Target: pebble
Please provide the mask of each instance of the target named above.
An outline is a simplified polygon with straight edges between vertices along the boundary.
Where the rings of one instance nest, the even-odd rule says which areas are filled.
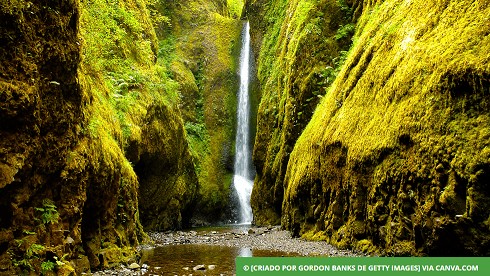
[[[196,266],[192,269],[195,271],[202,270],[206,270],[206,266],[202,264]]]
[[[138,269],[141,267],[136,263],[132,263],[129,265],[129,269],[134,269],[132,270]]]
[[[248,248],[251,250],[265,250],[282,252],[294,255],[305,256],[365,256],[364,254],[355,252],[350,250],[341,250],[331,245],[324,241],[309,241],[299,238],[293,238],[289,232],[281,229],[280,226],[269,226],[267,227],[253,227],[249,229],[231,229],[226,232],[211,231],[211,232],[182,231],[172,232],[158,232],[148,233],[149,237],[155,242],[155,246],[159,246],[183,244],[204,244],[243,248]],[[140,268],[137,263],[134,263],[127,267],[123,267],[113,270],[109,270],[99,271],[92,274],[94,276],[125,275],[145,275],[149,268],[148,264],[142,264]],[[215,270],[217,265],[205,265],[201,264],[194,266],[192,270],[196,271]],[[191,267],[184,267],[183,271],[190,271]],[[138,265],[133,271],[131,265]],[[158,270],[162,267],[153,267],[154,270]]]
[[[309,241],[299,238],[292,238],[290,233],[285,230],[281,230],[279,226],[269,226],[267,227],[252,227],[248,229],[233,229],[227,232],[218,232],[214,231],[197,233],[192,231],[186,232],[179,232],[181,236],[157,232],[149,233],[150,238],[158,245],[179,244],[183,244],[182,240],[187,240],[192,244],[208,244],[224,246],[244,248],[244,247],[257,250],[262,250],[279,251],[302,256],[365,256],[361,254],[348,250],[342,250],[338,249],[324,241]]]

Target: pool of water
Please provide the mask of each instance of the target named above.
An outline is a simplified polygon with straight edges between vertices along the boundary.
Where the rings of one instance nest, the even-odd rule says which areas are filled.
[[[235,275],[235,258],[239,256],[246,257],[251,257],[294,256],[295,254],[285,252],[264,250],[258,250],[247,248],[197,244],[181,244],[177,245],[167,245],[144,250],[141,262],[150,265],[147,275]],[[192,229],[200,234],[213,231],[221,232],[232,231],[241,231],[242,227],[215,227],[211,228]],[[204,265],[206,269],[194,271],[194,267],[200,265]]]
[[[146,250],[143,254],[145,258],[141,260],[150,266],[148,271],[150,275],[186,275],[190,274],[197,275],[233,275],[235,272],[235,258],[239,256],[247,257],[256,256],[291,256],[291,254],[283,252],[263,250],[253,250],[249,248],[240,248],[221,246],[206,245],[186,244],[181,245],[169,245]],[[199,265],[204,265],[207,270],[201,271],[195,271],[193,268]]]

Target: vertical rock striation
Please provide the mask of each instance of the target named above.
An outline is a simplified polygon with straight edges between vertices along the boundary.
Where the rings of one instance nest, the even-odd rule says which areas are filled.
[[[183,123],[177,104],[173,97],[176,85],[166,75],[165,68],[155,63],[158,47],[155,33],[144,1],[130,0],[111,2],[100,0],[80,2],[76,0],[43,1],[8,0],[0,3],[0,143],[0,274],[41,273],[41,263],[52,262],[59,273],[82,272],[107,267],[114,263],[134,260],[136,247],[145,237],[140,221],[138,201],[144,201],[143,207],[159,210],[157,216],[145,211],[146,224],[159,229],[179,228],[188,223],[197,192],[197,180],[192,159],[188,150]],[[56,264],[56,260],[63,260],[63,265]],[[162,192],[159,197],[154,196],[156,191]]]
[[[318,106],[304,131],[292,147],[288,161],[272,163],[277,165],[272,174],[265,174],[272,161],[266,153],[272,144],[278,145],[272,155],[276,160],[287,143],[274,136],[261,139],[258,134],[254,156],[259,174],[255,187],[255,213],[270,209],[274,217],[280,214],[282,225],[296,235],[327,240],[335,245],[392,255],[490,255],[489,203],[490,141],[489,93],[490,81],[489,53],[490,47],[488,17],[490,6],[482,1],[441,1],[437,2],[388,0],[384,1],[345,1],[352,9],[356,23],[352,49],[347,53],[345,63]],[[274,99],[272,92],[285,91],[291,95],[301,95],[294,86],[283,90],[263,90],[258,133],[274,132],[285,127],[264,116],[266,104]],[[290,79],[297,71],[294,63],[279,55],[288,73],[278,78],[258,71],[262,87]],[[269,6],[254,0],[249,6],[249,15],[253,9],[284,11],[282,19],[295,18],[297,13],[291,12],[277,0]],[[271,51],[277,54],[294,44],[294,33],[289,32],[288,43],[267,44],[266,36],[262,39],[261,53]],[[268,24],[263,33],[284,31],[302,26],[292,23],[280,29]],[[270,63],[262,53],[258,61],[259,67]],[[295,105],[288,105],[283,114],[294,113]],[[269,107],[280,108],[289,101],[279,101]],[[275,195],[262,197],[266,200],[259,200],[258,195]],[[287,172],[280,174],[280,164]],[[310,65],[308,59],[301,60]]]
[[[250,21],[251,26],[252,46],[258,55],[257,66],[261,100],[257,116],[257,130],[254,147],[253,158],[257,172],[251,199],[255,224],[279,224],[284,191],[283,182],[290,154],[296,141],[312,115],[318,102],[325,93],[325,89],[335,77],[335,67],[342,62],[342,50],[347,50],[352,33],[346,33],[344,37],[336,37],[338,27],[349,24],[352,17],[350,9],[334,1],[279,1],[246,1],[246,15]]]

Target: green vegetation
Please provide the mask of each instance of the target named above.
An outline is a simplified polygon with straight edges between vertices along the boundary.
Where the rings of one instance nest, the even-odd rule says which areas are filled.
[[[336,35],[333,37],[338,40],[349,37],[350,38],[354,34],[355,26],[354,24],[351,23],[341,26],[340,27],[337,31]]]
[[[489,5],[483,1],[454,1],[390,0],[380,1],[282,0],[172,1],[150,0],[8,0],[0,2],[0,157],[0,271],[10,274],[78,275],[92,268],[104,268],[134,259],[137,245],[147,237],[143,230],[166,230],[186,227],[193,221],[222,221],[228,204],[233,167],[237,72],[242,14],[250,19],[258,76],[253,99],[259,99],[254,157],[257,175],[252,201],[257,224],[281,224],[297,236],[328,241],[336,246],[389,255],[488,255],[490,244],[490,198],[488,186],[490,175],[490,72]]]
[[[161,210],[159,216],[168,217],[168,221],[157,227],[164,229],[181,227],[186,216],[178,215],[194,201],[196,185],[193,180],[195,176],[186,143],[183,139],[184,131],[178,107],[180,103],[179,93],[180,85],[174,80],[170,68],[175,55],[175,37],[170,34],[161,40],[157,39],[155,31],[171,26],[170,18],[159,11],[160,2],[136,0],[116,1],[95,0],[82,5],[81,32],[85,42],[82,65],[88,90],[94,95],[96,100],[92,103],[91,117],[87,126],[90,137],[97,138],[103,149],[103,158],[113,166],[124,165],[124,175],[120,182],[126,185],[114,185],[121,193],[117,200],[118,204],[117,211],[120,223],[126,224],[137,219],[138,214],[135,207],[137,193],[130,190],[137,186],[136,174],[138,174],[140,191],[154,191],[154,189],[166,189],[166,193],[141,193],[146,202],[139,203],[144,226],[154,225],[154,218],[147,216],[148,205]],[[167,206],[168,202],[178,198],[179,206]],[[169,169],[175,165],[179,168],[176,172]],[[154,196],[162,198],[150,200]],[[134,202],[128,205],[127,199]]]
[[[258,77],[261,87],[261,100],[257,117],[258,126],[254,149],[254,162],[257,169],[257,176],[252,197],[255,223],[267,225],[279,223],[283,198],[283,182],[290,154],[296,141],[312,115],[317,105],[339,72],[351,43],[350,39],[354,26],[351,22],[352,9],[346,9],[345,3],[336,1],[290,1],[276,0],[267,5],[262,1],[253,2],[251,8],[255,13],[249,13],[252,31],[262,38],[258,63]],[[264,33],[263,38],[259,33]]]
[[[53,271],[55,267],[55,263],[50,261],[45,261],[41,263],[41,274],[44,275],[48,273],[46,272]]]
[[[142,228],[156,230],[178,229],[190,224],[191,217],[198,203],[204,213],[210,210],[214,219],[227,204],[230,180],[228,167],[233,154],[234,120],[236,69],[234,57],[238,48],[241,25],[239,19],[244,1],[185,1],[184,7],[177,1],[142,0],[38,1],[11,0],[0,3],[0,36],[2,40],[0,47],[0,118],[7,124],[1,124],[0,155],[0,207],[7,211],[0,216],[0,243],[5,250],[0,251],[0,271],[8,271],[14,274],[32,269],[37,274],[83,272],[91,268],[104,268],[134,257],[136,246],[146,238]],[[68,251],[67,262],[56,259]],[[74,263],[76,267],[62,266],[57,262]],[[198,185],[203,196],[197,203]],[[43,251],[33,245],[44,245]],[[15,240],[24,240],[20,246]]]
[[[488,112],[488,87],[490,42],[485,34],[490,30],[481,26],[487,19],[482,15],[490,12],[488,6],[478,1],[465,2],[451,1],[432,3],[425,1],[393,1],[378,1],[378,5],[365,5],[356,25],[354,43],[343,66],[292,151],[285,180],[285,199],[282,206],[282,224],[296,235],[324,239],[338,246],[397,256],[414,255],[486,255],[488,251],[489,231],[487,226],[489,201],[487,188],[489,162],[487,134],[490,128]]]
[[[242,13],[242,11],[244,4],[245,0],[227,0],[227,6],[229,11],[230,17],[236,18],[240,18]]]
[[[48,224],[52,224],[58,222],[59,218],[59,214],[57,210],[56,211],[56,207],[52,201],[48,199],[44,199],[43,202],[42,207],[37,207],[34,209],[40,213],[38,221],[39,219],[44,225]]]
[[[186,137],[194,162],[199,181],[199,195],[196,203],[198,207],[196,219],[200,221],[216,221],[222,219],[229,200],[233,158],[236,100],[235,94],[237,90],[237,58],[239,54],[241,25],[238,19],[244,2],[240,1],[226,1],[227,6],[220,7],[210,1],[190,1],[176,7],[173,3],[161,3],[155,6],[160,14],[164,14],[171,19],[171,25],[159,29],[158,36],[160,43],[158,62],[164,62],[171,70],[170,74],[179,84],[179,106],[184,122]]]
[[[51,247],[46,247],[40,244],[32,243],[33,236],[27,236],[22,239],[18,239],[14,240],[16,247],[12,253],[13,265],[18,268],[19,268],[22,273],[28,275],[34,272],[40,273],[42,275],[46,275],[50,272],[56,272],[69,271],[73,272],[73,268],[69,265],[65,263],[63,259],[68,255],[65,254],[61,259],[55,256],[51,259],[47,259],[47,252],[54,249]]]
[[[81,30],[85,43],[83,55],[83,64],[92,86],[102,104],[100,108],[96,107],[89,125],[90,133],[96,133],[93,129],[97,126],[103,131],[111,130],[110,134],[124,149],[131,140],[139,141],[141,132],[139,120],[144,113],[150,100],[162,104],[176,105],[178,98],[177,92],[178,86],[168,75],[168,64],[153,64],[158,43],[149,19],[144,10],[139,10],[138,6],[143,5],[142,1],[127,1],[127,5],[122,5],[117,1],[94,0],[83,6],[83,14],[81,18]],[[106,120],[113,117],[118,118],[119,123],[108,128]],[[158,56],[167,49],[163,48],[159,50]],[[154,20],[162,20],[156,14]]]
[[[22,257],[18,258],[14,257],[13,262],[14,266],[21,268],[24,271],[34,271],[34,268],[32,263],[34,260],[39,259],[40,255],[44,252],[45,248],[44,246],[37,244],[30,244],[25,250],[25,251]],[[17,247],[19,248],[23,247],[26,242],[26,240],[15,240],[16,244],[17,242]]]

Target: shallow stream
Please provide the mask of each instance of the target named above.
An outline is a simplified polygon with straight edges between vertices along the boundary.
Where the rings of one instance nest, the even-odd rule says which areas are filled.
[[[198,244],[173,244],[169,245],[164,245],[149,249],[144,250],[141,262],[150,266],[146,275],[231,275],[235,274],[235,258],[239,256],[247,257],[256,256],[266,257],[269,256],[297,256],[297,254],[278,251],[266,250],[258,250],[245,247],[234,247],[214,245]],[[235,231],[246,231],[246,228],[228,226],[226,227],[221,227],[194,229],[199,235],[204,235],[207,233],[225,233]],[[203,265],[206,270],[195,270],[199,265]]]

